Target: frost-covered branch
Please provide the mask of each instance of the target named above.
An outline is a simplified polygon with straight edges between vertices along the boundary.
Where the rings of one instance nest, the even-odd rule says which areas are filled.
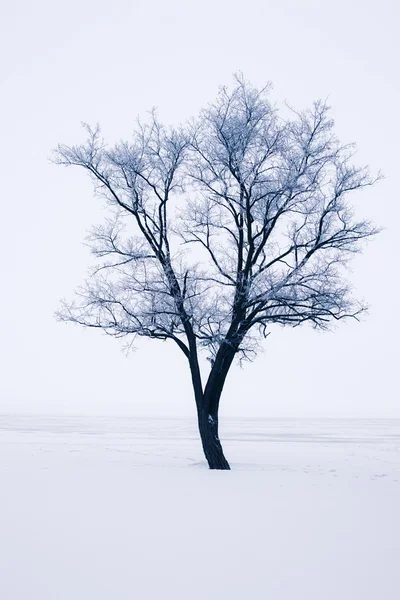
[[[282,118],[269,100],[270,87],[258,90],[237,75],[233,91],[222,87],[216,101],[201,112],[198,118],[181,128],[166,129],[153,111],[147,124],[138,123],[133,139],[108,147],[102,139],[99,128],[85,126],[88,136],[84,144],[76,146],[59,145],[56,159],[60,164],[81,166],[91,174],[97,192],[111,205],[113,217],[91,231],[88,242],[98,263],[76,301],[64,310],[62,318],[101,328],[114,335],[140,335],[180,341],[196,364],[198,347],[206,350],[214,369],[221,369],[220,361],[227,351],[249,357],[257,352],[257,336],[268,335],[272,323],[294,326],[310,321],[314,327],[327,328],[331,322],[349,317],[357,317],[365,307],[354,301],[345,277],[345,266],[350,257],[360,250],[362,242],[378,231],[373,225],[356,217],[349,196],[377,181],[367,170],[353,165],[354,147],[340,144],[333,131],[333,124],[327,105],[317,101],[311,109],[300,112],[290,109],[288,118]]]

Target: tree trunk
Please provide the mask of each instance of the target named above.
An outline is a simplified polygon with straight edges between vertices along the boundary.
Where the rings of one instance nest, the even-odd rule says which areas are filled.
[[[230,468],[229,464],[224,455],[218,433],[218,415],[213,416],[202,410],[198,416],[199,431],[205,456],[207,460],[210,469],[225,470],[229,470]]]

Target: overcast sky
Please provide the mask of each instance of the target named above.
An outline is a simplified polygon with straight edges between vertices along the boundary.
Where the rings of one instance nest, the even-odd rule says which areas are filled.
[[[295,330],[274,328],[256,362],[231,371],[220,407],[225,415],[400,417],[399,370],[399,192],[399,53],[398,31],[400,10],[396,1],[348,0],[325,1],[309,0],[186,1],[71,0],[67,2],[2,0],[0,17],[1,189],[0,413],[194,415],[194,404],[184,357],[174,345],[150,340],[137,343],[137,350],[126,358],[119,342],[94,331],[55,322],[53,314],[61,297],[70,297],[85,275],[90,256],[83,242],[88,228],[104,219],[105,211],[93,196],[89,179],[77,170],[58,167],[49,162],[50,151],[58,142],[75,143],[82,140],[81,121],[102,124],[105,136],[112,141],[129,136],[137,116],[158,105],[162,119],[172,124],[187,119],[215,97],[219,84],[230,84],[232,73],[240,70],[257,86],[273,81],[272,99],[305,109],[316,98],[328,98],[341,141],[358,143],[358,161],[383,171],[387,179],[355,198],[358,213],[387,229],[354,261],[352,278],[358,295],[370,304],[370,313],[363,323],[343,322],[334,333],[317,333],[306,326]]]

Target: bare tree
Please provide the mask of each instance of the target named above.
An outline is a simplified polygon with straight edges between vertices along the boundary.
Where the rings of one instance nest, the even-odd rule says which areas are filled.
[[[308,321],[316,328],[328,328],[330,323],[348,317],[356,318],[366,308],[354,301],[343,271],[347,261],[360,247],[360,243],[378,231],[368,222],[355,219],[348,194],[375,183],[366,169],[352,166],[353,147],[341,145],[335,136],[327,105],[319,101],[304,113],[288,109],[289,118],[282,119],[268,100],[268,88],[257,90],[238,75],[232,92],[222,87],[216,101],[185,127],[174,129],[163,127],[154,111],[148,124],[139,124],[132,140],[108,148],[101,138],[99,129],[87,127],[88,139],[82,146],[59,146],[55,154],[58,164],[83,166],[91,175],[98,193],[108,201],[112,217],[102,226],[94,228],[90,237],[91,249],[100,262],[72,304],[64,304],[60,319],[100,329],[116,337],[141,336],[174,341],[185,355],[191,373],[201,441],[210,469],[229,469],[218,435],[218,408],[226,377],[234,359],[252,359],[273,324],[295,326]],[[199,363],[199,352],[204,351],[211,364],[207,380],[203,386]]]

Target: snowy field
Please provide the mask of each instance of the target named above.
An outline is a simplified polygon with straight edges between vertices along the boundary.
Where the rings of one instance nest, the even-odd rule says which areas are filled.
[[[194,423],[189,420],[81,417],[42,417],[0,416],[0,600],[237,600],[400,600],[400,420],[229,419],[223,424],[221,433],[226,454],[232,465],[232,472],[209,472],[204,462]]]

